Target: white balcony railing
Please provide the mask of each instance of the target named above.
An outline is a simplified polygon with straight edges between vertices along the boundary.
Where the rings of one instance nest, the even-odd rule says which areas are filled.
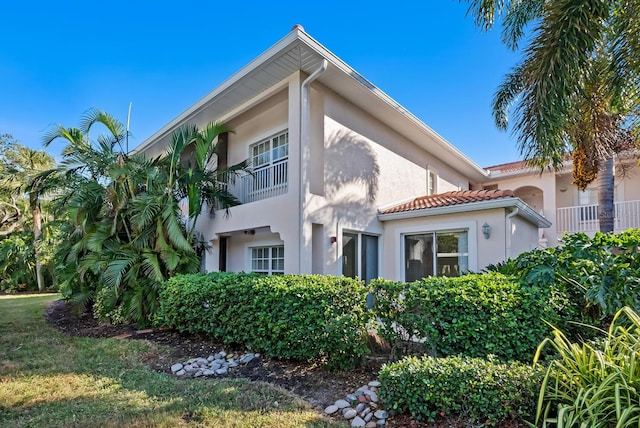
[[[587,205],[558,208],[556,214],[556,229],[559,234],[566,232],[594,232],[599,230],[598,210],[598,204],[594,205]],[[614,203],[615,208],[614,231],[617,232],[632,228],[640,228],[640,200],[634,201],[618,202]]]
[[[229,191],[240,200],[242,204],[269,198],[287,193],[288,189],[288,159],[272,165],[254,170],[251,174],[247,174],[236,178],[233,183],[229,183]]]

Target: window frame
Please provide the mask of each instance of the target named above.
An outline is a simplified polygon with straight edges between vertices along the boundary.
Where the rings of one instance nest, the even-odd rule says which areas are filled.
[[[282,162],[289,159],[289,140],[288,129],[286,129],[254,143],[249,146],[249,157],[251,160],[251,168],[254,170],[261,170]],[[254,155],[254,150],[259,148],[263,147],[266,149]],[[266,157],[267,160],[258,164],[255,160]],[[278,144],[282,139],[286,139],[283,144],[273,145],[277,140]],[[282,151],[286,152],[283,154],[278,154]]]
[[[284,244],[277,244],[275,245],[262,245],[249,247],[249,263],[250,271],[256,273],[269,275],[280,274],[284,274],[285,270],[285,259]],[[257,269],[254,262],[259,262],[263,263],[263,267]],[[274,268],[274,264],[281,262],[281,268]],[[258,253],[260,253],[258,257],[253,257]]]
[[[410,260],[415,260],[407,258],[407,238],[422,236],[426,237],[430,235],[431,241],[430,243],[431,247],[431,258],[430,262],[431,268],[431,273],[423,272],[426,274],[422,278],[433,276],[459,276],[472,271],[470,264],[470,256],[471,252],[470,238],[472,235],[470,228],[457,228],[453,229],[449,229],[422,231],[409,232],[401,234],[402,268],[404,282],[408,281],[407,276]],[[466,234],[466,251],[445,252],[441,252],[441,246],[438,241],[438,237],[462,233]],[[444,275],[441,271],[441,267],[448,266],[439,262],[446,257],[465,257],[467,261],[458,268],[457,275]],[[420,278],[412,279],[410,280],[422,279]],[[460,238],[458,236],[458,244]]]
[[[427,164],[426,173],[427,173],[426,180],[426,190],[427,196],[431,196],[437,194],[438,194],[438,184],[439,176],[438,171],[431,166]]]

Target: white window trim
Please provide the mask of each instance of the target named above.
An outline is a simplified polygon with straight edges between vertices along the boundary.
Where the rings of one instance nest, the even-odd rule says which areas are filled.
[[[290,150],[289,132],[288,128],[287,128],[275,133],[269,134],[269,136],[264,137],[249,145],[249,155],[248,157],[251,161],[251,168],[255,170],[267,168],[276,164],[280,163],[289,159],[289,148]],[[287,136],[287,155],[278,159],[274,161],[273,156],[273,139],[286,134]],[[260,146],[260,145],[267,143],[269,144],[268,154],[269,152],[269,162],[257,166],[252,163],[254,158],[253,151],[254,147]]]
[[[427,165],[426,172],[427,173],[426,180],[426,192],[427,196],[438,194],[438,187],[439,175],[438,170],[434,168],[430,165]],[[433,175],[433,181],[432,178],[432,173]],[[432,182],[433,186],[430,185]],[[433,187],[433,190],[430,188]]]
[[[284,263],[285,259],[284,248],[284,244],[276,244],[274,245],[255,245],[248,247],[248,257],[249,271],[252,272],[266,274],[270,275],[275,274],[285,274]],[[253,251],[258,249],[268,249],[269,254],[267,259],[268,263],[268,270],[253,270]],[[275,270],[272,268],[273,256],[273,248],[282,248],[283,252],[283,270]]]
[[[469,222],[448,223],[433,225],[419,225],[397,229],[395,234],[396,248],[395,260],[396,264],[396,278],[401,278],[405,281],[405,271],[404,236],[425,233],[452,232],[466,230],[468,234],[468,245],[467,249],[468,257],[468,268],[469,272],[478,272],[478,252],[477,233],[478,227],[476,222],[471,221]]]

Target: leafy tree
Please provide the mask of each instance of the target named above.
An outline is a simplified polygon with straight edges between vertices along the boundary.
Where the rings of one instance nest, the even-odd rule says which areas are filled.
[[[7,231],[14,231],[24,220],[19,217],[23,214],[15,202],[26,192],[28,202],[28,206],[31,213],[31,225],[33,232],[33,240],[32,244],[35,257],[35,276],[39,291],[44,291],[45,283],[42,271],[41,250],[42,224],[41,197],[48,190],[43,184],[38,175],[42,171],[52,168],[55,164],[53,157],[43,151],[31,149],[18,143],[11,136],[5,135],[1,146],[3,181],[2,186],[5,192],[8,192],[12,201],[12,206],[6,201],[3,206],[10,206],[17,214],[13,217],[14,225],[8,226]]]
[[[150,160],[142,153],[123,153],[121,144],[125,137],[124,128],[111,115],[91,109],[84,117],[80,128],[55,127],[45,137],[45,144],[62,137],[68,141],[59,169],[42,174],[48,178],[73,184],[63,192],[59,201],[68,213],[72,223],[60,265],[59,274],[63,278],[62,291],[78,302],[89,303],[95,301],[94,310],[97,316],[116,322],[147,322],[157,307],[157,298],[162,282],[178,273],[197,272],[200,266],[198,247],[202,245],[192,235],[198,216],[205,207],[227,208],[238,203],[220,182],[245,168],[244,162],[221,171],[216,168],[216,137],[226,130],[222,125],[212,124],[201,130],[191,126],[182,127],[173,135],[167,155]],[[90,128],[100,123],[109,131],[93,140],[89,138]],[[183,216],[181,204],[189,208]]]
[[[614,218],[613,189],[613,175],[614,157],[637,146],[638,92],[638,73],[640,69],[640,3],[636,0],[469,0],[469,13],[474,16],[478,25],[485,29],[492,28],[496,16],[504,15],[503,42],[512,49],[517,50],[528,28],[532,28],[532,37],[523,52],[525,57],[506,77],[496,93],[493,105],[494,118],[498,128],[507,129],[509,125],[517,136],[519,149],[532,166],[542,169],[547,167],[560,168],[568,155],[572,156],[574,164],[574,183],[582,190],[598,177],[600,230],[604,232],[612,231]],[[509,112],[514,112],[513,119],[509,119]]]

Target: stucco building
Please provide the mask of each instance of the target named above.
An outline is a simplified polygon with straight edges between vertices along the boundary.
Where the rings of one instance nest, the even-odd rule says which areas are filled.
[[[311,37],[298,25],[286,36],[141,144],[136,150],[155,156],[165,152],[173,131],[187,122],[201,126],[213,121],[224,123],[235,132],[220,137],[220,167],[248,159],[254,171],[229,187],[243,204],[230,209],[229,216],[200,217],[196,228],[212,244],[204,259],[205,270],[252,271],[271,273],[311,273],[408,280],[428,275],[454,275],[479,269],[540,245],[541,229],[549,228],[555,217],[526,192],[514,193],[507,190],[512,183],[522,190],[524,185],[506,173],[498,177],[477,164]],[[546,183],[536,187],[547,192]]]

